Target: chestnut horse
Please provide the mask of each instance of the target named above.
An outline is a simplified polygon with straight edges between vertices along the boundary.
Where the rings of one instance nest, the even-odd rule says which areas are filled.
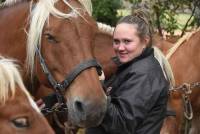
[[[99,38],[98,29],[96,23],[79,2],[75,0],[39,0],[37,1],[22,1],[10,6],[3,5],[0,9],[0,19],[1,17],[0,26],[0,53],[5,56],[14,58],[20,61],[24,73],[23,78],[27,83],[27,79],[36,78],[38,79],[37,83],[34,87],[33,96],[37,99],[55,91],[60,104],[66,104],[67,109],[67,113],[66,117],[74,124],[83,127],[89,127],[97,125],[102,121],[105,111],[106,111],[107,99],[97,75],[101,72],[100,67],[96,60],[94,58],[94,42]]]
[[[172,68],[174,74],[176,85],[176,87],[172,89],[171,95],[170,102],[173,108],[176,112],[176,119],[178,126],[179,130],[178,134],[183,134],[182,129],[184,129],[182,125],[184,121],[191,121],[191,129],[186,130],[184,131],[189,131],[190,134],[199,134],[200,132],[200,117],[199,119],[200,113],[200,61],[200,49],[199,45],[200,41],[200,28],[197,29],[197,30],[187,34],[185,36],[178,40],[178,42],[171,48],[166,56],[168,59]],[[191,108],[190,106],[191,103]]]
[[[45,118],[43,117],[35,103],[28,92],[27,91],[24,85],[16,64],[14,64],[14,60],[6,59],[0,56],[0,112],[0,133],[5,134],[25,134],[23,133],[32,134],[42,134],[46,133],[51,134],[55,133],[53,132]]]

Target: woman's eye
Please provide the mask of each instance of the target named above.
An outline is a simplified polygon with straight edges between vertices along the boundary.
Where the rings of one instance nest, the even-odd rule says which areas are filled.
[[[115,39],[113,41],[114,46],[115,45],[121,44],[120,43],[120,41]]]
[[[57,43],[58,43],[58,42],[54,36],[48,33],[46,34],[45,35],[45,36],[49,42],[54,44]]]
[[[131,41],[132,40],[123,40],[124,44],[129,44]]]
[[[30,125],[30,123],[27,117],[20,117],[15,119],[14,119],[10,122],[15,126],[13,127],[20,128],[22,129],[23,128],[28,128]]]

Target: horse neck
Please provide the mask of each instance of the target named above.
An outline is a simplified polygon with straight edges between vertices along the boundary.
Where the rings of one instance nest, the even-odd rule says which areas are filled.
[[[29,3],[27,2],[22,2],[24,3],[19,3],[10,7],[4,7],[0,9],[0,19],[1,17],[0,26],[1,31],[0,34],[0,42],[1,40],[0,47],[0,51],[1,55],[5,55],[6,56],[18,59],[20,61],[24,61],[26,56],[26,34],[25,32],[28,14],[29,8]]]
[[[112,57],[115,57],[116,55],[113,49],[112,44],[112,35],[108,34],[110,33],[102,32],[98,32],[100,33],[96,34],[95,43],[95,47],[94,52],[95,56],[102,66],[103,68],[103,70],[105,74],[106,79],[110,78],[115,72],[117,68],[117,66],[114,62],[113,60],[112,62]]]
[[[162,37],[156,34],[154,34],[153,37],[153,45],[157,47],[166,55],[168,50],[173,46],[173,44],[169,42]]]
[[[199,60],[200,56],[200,52],[199,54],[200,49],[199,44],[200,40],[199,35],[200,37],[200,31],[199,31],[195,33],[187,40],[184,41],[182,45],[178,48],[176,50],[172,56],[170,57],[169,61],[172,68],[177,85],[181,84],[185,82],[190,83],[200,81],[200,74],[199,70],[200,66]]]

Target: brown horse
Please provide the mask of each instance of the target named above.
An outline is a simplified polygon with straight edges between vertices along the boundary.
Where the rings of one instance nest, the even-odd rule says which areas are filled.
[[[155,46],[159,48],[165,55],[167,54],[169,49],[172,47],[173,47],[174,44],[165,39],[157,34],[154,34],[153,37],[153,41]]]
[[[107,99],[99,81],[97,70],[100,72],[100,67],[94,58],[94,41],[98,39],[99,37],[97,26],[95,21],[88,14],[80,3],[75,0],[71,1],[61,0],[39,0],[37,1],[23,1],[11,6],[3,6],[0,10],[0,19],[1,17],[0,26],[0,53],[5,56],[14,58],[19,60],[23,68],[24,74],[24,80],[37,77],[38,81],[38,84],[33,86],[38,89],[33,91],[33,95],[37,98],[45,96],[50,92],[56,91],[59,102],[63,100],[62,96],[67,102],[61,102],[67,105],[67,118],[74,124],[83,127],[88,127],[98,125],[102,120],[106,109]]]
[[[170,49],[168,54],[165,56],[168,58],[172,68],[174,75],[176,83],[176,88],[172,89],[174,92],[171,93],[171,97],[170,102],[173,108],[176,112],[176,118],[180,134],[182,133],[181,131],[183,126],[182,125],[184,121],[189,119],[192,122],[190,131],[188,132],[191,134],[199,134],[200,132],[200,125],[199,127],[200,121],[199,117],[200,113],[200,61],[200,49],[199,45],[200,39],[200,27],[199,29],[195,31],[185,35],[183,38],[179,39],[177,43]],[[192,107],[190,107],[190,102],[191,104]],[[186,102],[182,101],[185,100]],[[189,130],[184,130],[187,131]]]
[[[54,133],[48,124],[46,120],[42,115],[30,95],[27,91],[22,81],[22,79],[19,72],[17,67],[12,60],[3,58],[4,57],[0,57],[0,112],[0,126],[1,134],[20,134],[24,133],[31,134],[43,134],[45,133],[52,134]]]

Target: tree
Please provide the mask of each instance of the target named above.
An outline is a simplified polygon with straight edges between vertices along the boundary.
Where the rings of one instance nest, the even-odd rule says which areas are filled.
[[[128,0],[130,1],[134,4],[133,8],[135,8],[135,5],[146,3],[147,6],[148,4],[149,9],[150,14],[151,12],[151,19],[153,23],[154,27],[156,27],[156,29],[158,29],[160,35],[162,36],[162,30],[164,30],[173,35],[175,30],[177,29],[181,29],[182,31],[182,35],[183,35],[188,26],[197,25],[197,20],[199,20],[200,19],[196,19],[200,15],[196,15],[196,17],[194,13],[198,14],[198,13],[195,9],[200,6],[196,6],[200,3],[199,0],[150,0]],[[180,25],[178,25],[177,18],[176,19],[177,15],[181,12],[184,12],[184,9],[188,9],[191,14],[191,15],[185,25],[180,27]],[[195,19],[193,19],[194,17]]]
[[[93,8],[93,17],[97,19],[96,20],[110,25],[115,26],[116,23],[118,19],[117,14],[117,8],[118,10],[121,6],[121,1],[119,0],[92,0]]]

